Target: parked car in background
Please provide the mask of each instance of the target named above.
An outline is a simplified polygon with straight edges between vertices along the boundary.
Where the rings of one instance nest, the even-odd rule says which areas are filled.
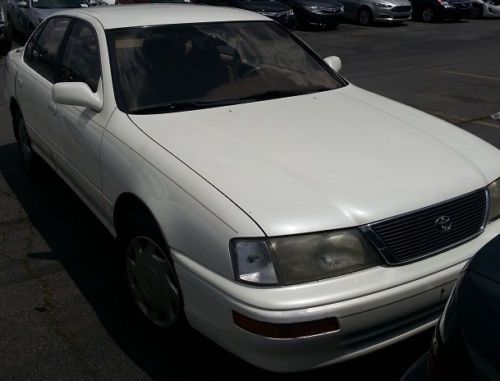
[[[472,5],[470,0],[410,0],[413,8],[412,17],[415,20],[425,22],[430,22],[445,19],[459,20],[470,16],[472,12]]]
[[[0,56],[4,55],[11,49],[12,41],[9,26],[8,28],[7,22],[6,13],[2,2],[0,2]]]
[[[344,12],[344,6],[339,2],[335,0],[281,0],[286,4],[292,8],[295,14],[297,24],[297,28],[306,28],[312,26],[325,26],[329,28],[335,28],[342,19]]]
[[[500,236],[497,236],[476,254],[462,272],[450,296],[444,311],[436,327],[431,349],[414,364],[403,377],[401,381],[451,381],[500,380]]]
[[[289,29],[294,29],[296,26],[296,21],[294,11],[287,5],[280,1],[270,0],[228,0],[228,6],[254,11],[273,19]]]
[[[91,6],[88,0],[7,0],[7,18],[12,36],[16,33],[20,33],[29,37],[39,24],[47,17],[63,9],[78,8],[85,8]]]
[[[472,18],[500,18],[500,0],[471,0],[472,4],[472,8],[471,15]]]
[[[376,22],[401,23],[410,19],[411,17],[412,8],[411,3],[407,0],[339,0],[344,6],[344,19],[357,20],[360,25],[368,25]]]
[[[222,6],[226,6],[243,9],[259,13],[272,19],[273,19],[289,29],[294,29],[296,25],[296,18],[292,9],[281,1],[271,0],[199,0],[199,3],[210,5]]]
[[[153,4],[158,3],[156,4],[165,3],[197,3],[197,0],[115,0],[117,5],[118,4]]]
[[[115,268],[123,273],[132,303],[151,326],[176,330],[184,318],[197,330],[250,363],[274,371],[291,372],[315,368],[347,360],[382,348],[434,326],[463,266],[473,254],[500,233],[500,151],[472,134],[420,111],[356,87],[338,74],[342,64],[338,57],[321,58],[297,36],[263,15],[234,8],[173,4],[98,7],[64,11],[45,20],[23,47],[9,52],[5,63],[6,95],[22,160],[28,172],[40,169],[38,160],[45,160],[81,198],[117,240],[122,265]]]

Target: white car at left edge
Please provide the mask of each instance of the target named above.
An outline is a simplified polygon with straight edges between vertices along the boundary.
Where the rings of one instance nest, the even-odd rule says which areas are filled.
[[[500,151],[475,136],[427,114],[356,87],[337,73],[342,66],[339,57],[321,58],[296,36],[265,16],[237,9],[181,4],[162,4],[87,8],[60,12],[41,23],[24,47],[10,51],[6,61],[7,98],[23,161],[29,171],[39,170],[39,160],[45,160],[69,185],[118,240],[131,299],[149,325],[172,330],[184,319],[209,338],[250,363],[269,370],[287,372],[317,368],[359,356],[400,341],[435,324],[465,262],[500,231]]]

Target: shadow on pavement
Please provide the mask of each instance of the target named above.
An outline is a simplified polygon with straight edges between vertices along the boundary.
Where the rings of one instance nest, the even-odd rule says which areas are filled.
[[[21,168],[17,145],[12,143],[0,147],[0,170],[33,225],[48,245],[49,252],[36,252],[27,254],[29,261],[48,259],[59,262],[92,308],[103,327],[123,353],[154,380],[194,379],[202,370],[208,378],[215,376],[222,380],[242,376],[246,378],[271,376],[276,379],[299,380],[314,377],[357,380],[366,378],[367,371],[382,380],[396,380],[428,347],[430,337],[428,332],[374,354],[336,366],[301,374],[285,375],[272,375],[251,366],[233,356],[190,328],[172,335],[160,334],[143,325],[138,316],[130,313],[123,295],[122,279],[119,273],[120,259],[115,251],[114,240],[100,223],[70,189],[48,167],[42,179],[32,180]],[[106,366],[104,358],[102,366]]]

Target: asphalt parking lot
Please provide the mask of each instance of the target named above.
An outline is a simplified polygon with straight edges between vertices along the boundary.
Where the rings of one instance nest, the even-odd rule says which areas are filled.
[[[62,379],[85,380],[96,379],[119,380],[176,380],[193,379],[202,372],[205,378],[229,379],[238,377],[253,378],[270,376],[234,357],[192,330],[187,329],[172,336],[161,336],[144,327],[123,305],[113,242],[105,230],[73,193],[53,174],[41,179],[31,179],[24,173],[11,129],[8,108],[1,97],[0,107],[0,380]],[[500,148],[500,123],[489,116],[500,109],[500,52],[498,48],[499,19],[429,24],[411,23],[401,26],[383,26],[365,27],[342,23],[337,30],[297,32],[300,36],[322,55],[339,55],[343,61],[343,74],[356,85],[413,106],[447,120],[479,136]],[[365,379],[367,373],[376,379],[397,380],[413,361],[429,347],[430,331],[376,353],[339,365],[302,374],[271,376],[278,379],[304,380],[311,378],[345,380]],[[0,58],[0,91],[4,89],[3,74],[4,58]]]

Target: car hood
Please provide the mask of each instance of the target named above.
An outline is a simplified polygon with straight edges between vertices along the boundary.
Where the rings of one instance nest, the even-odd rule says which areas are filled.
[[[289,10],[290,8],[286,5],[282,3],[274,1],[263,0],[261,1],[238,1],[234,3],[236,5],[241,8],[257,12],[280,12]]]
[[[406,106],[349,85],[340,89],[319,93],[203,110],[152,115],[130,115],[131,120],[145,133],[199,174],[246,212],[269,235],[284,235],[357,226],[434,204],[485,186],[500,175],[500,151],[478,138],[450,124]]]
[[[334,8],[342,6],[343,5],[339,2],[334,0],[295,0],[295,3],[300,5],[301,6],[313,6],[315,5],[319,7],[330,8]]]

